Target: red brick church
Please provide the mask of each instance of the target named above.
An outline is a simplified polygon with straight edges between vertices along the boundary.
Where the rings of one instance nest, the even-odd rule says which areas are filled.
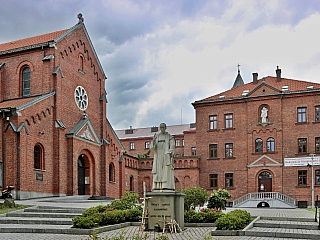
[[[106,118],[106,96],[105,83],[106,77],[84,24],[81,14],[78,14],[79,22],[71,28],[11,42],[0,44],[0,107],[1,119],[0,127],[1,131],[0,140],[0,186],[15,185],[15,199],[68,195],[93,195],[115,197],[120,197],[125,189],[123,147]]]

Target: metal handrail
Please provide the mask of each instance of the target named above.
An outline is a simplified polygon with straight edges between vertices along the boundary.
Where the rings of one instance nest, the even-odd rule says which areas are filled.
[[[233,206],[236,206],[242,203],[251,199],[257,200],[258,199],[277,199],[286,203],[292,206],[295,206],[296,204],[296,200],[284,194],[277,192],[252,192],[254,193],[249,193],[233,201]]]

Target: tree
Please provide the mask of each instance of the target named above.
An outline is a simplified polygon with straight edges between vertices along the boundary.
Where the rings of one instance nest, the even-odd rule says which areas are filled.
[[[207,200],[208,194],[206,190],[200,187],[190,187],[188,188],[182,189],[182,191],[185,195],[184,200],[184,206],[185,210],[195,209],[196,206],[203,206],[204,204]]]
[[[208,202],[207,207],[209,208],[213,208],[217,210],[224,210],[226,209],[225,205],[226,207],[227,200],[231,198],[231,194],[226,190],[224,189],[220,189],[220,188],[217,190],[212,192],[211,196],[208,198]]]

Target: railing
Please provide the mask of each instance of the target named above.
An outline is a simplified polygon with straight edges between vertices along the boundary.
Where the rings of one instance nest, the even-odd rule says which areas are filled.
[[[295,206],[296,204],[296,200],[288,196],[278,192],[256,192],[252,193],[249,193],[233,201],[233,206],[235,207],[247,201],[252,200],[259,200],[272,199],[279,200],[292,206]]]

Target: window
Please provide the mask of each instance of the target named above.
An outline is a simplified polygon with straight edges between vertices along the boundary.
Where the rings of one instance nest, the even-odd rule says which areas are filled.
[[[315,173],[315,185],[320,185],[320,170],[316,170]]]
[[[148,149],[150,148],[150,142],[148,141],[146,142],[145,143],[145,148]]]
[[[315,106],[315,122],[320,122],[320,106]]]
[[[262,154],[263,150],[263,143],[262,139],[259,138],[255,140],[255,151],[256,153],[261,152]]]
[[[178,147],[180,146],[180,139],[176,139],[175,142],[175,146]]]
[[[298,173],[298,185],[300,186],[307,185],[307,171],[305,170],[299,170]]]
[[[270,137],[272,138],[268,138],[267,141],[267,152],[274,152],[275,150],[275,143],[274,138]]]
[[[192,156],[196,156],[196,147],[191,147],[191,154]]]
[[[298,153],[302,154],[303,153],[307,153],[307,139],[305,138],[302,138],[298,139]]]
[[[225,176],[225,188],[229,188],[233,187],[233,173],[226,173]]]
[[[298,120],[297,118],[299,124],[300,123],[305,123],[306,121],[306,107],[301,107],[297,109],[297,112],[298,116],[297,114]]]
[[[228,129],[233,128],[233,114],[225,114],[225,128]]]
[[[112,162],[109,166],[109,182],[115,182],[115,168],[113,163]]]
[[[182,139],[182,146],[184,146],[184,139]]]
[[[83,56],[80,56],[79,59],[80,63],[79,70],[82,70],[83,72],[84,68],[84,60]]]
[[[27,67],[23,69],[22,74],[22,96],[30,96],[30,69],[31,68]]]
[[[226,144],[225,145],[225,158],[232,158],[233,156],[233,145],[232,143],[228,143]]]
[[[41,145],[39,144],[38,144],[34,146],[34,168],[37,169],[42,169],[43,171],[44,167],[44,158],[43,149]]]
[[[217,158],[217,144],[210,144],[209,147],[209,158]]]
[[[218,186],[218,175],[216,174],[209,174],[210,184],[210,188],[217,188]]]
[[[134,150],[135,149],[134,142],[130,142],[130,150]]]
[[[315,138],[315,152],[319,153],[320,151],[320,137],[316,137],[318,138]]]
[[[213,115],[209,116],[209,130],[216,130],[217,128],[217,115]]]

